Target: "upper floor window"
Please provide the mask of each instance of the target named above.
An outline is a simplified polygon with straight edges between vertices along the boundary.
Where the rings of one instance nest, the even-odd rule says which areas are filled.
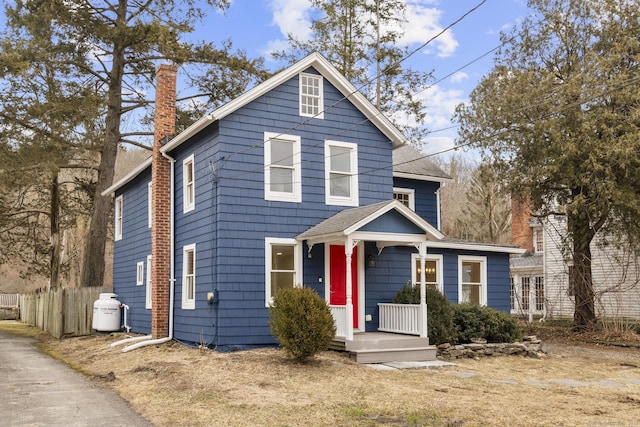
[[[324,118],[323,113],[323,80],[321,76],[311,74],[301,73],[299,78],[300,84],[299,92],[300,96],[300,115],[302,116],[320,118],[320,119]]]
[[[114,239],[117,241],[122,239],[123,231],[123,196],[121,195],[116,197],[115,201],[114,212]]]
[[[402,203],[406,206],[415,211],[415,190],[407,188],[393,188],[393,194],[394,198]]]
[[[196,248],[195,244],[191,244],[183,247],[183,270],[182,293],[182,309],[195,309],[196,262]]]
[[[266,200],[297,202],[302,202],[301,167],[301,141],[299,136],[278,134],[265,132],[264,137],[265,141],[264,145],[265,197]]]
[[[544,251],[544,237],[543,230],[541,227],[537,227],[533,229],[534,243],[534,249],[535,253],[540,253]]]
[[[273,302],[273,298],[279,290],[287,288],[300,287],[301,266],[300,268],[301,257],[299,253],[299,243],[294,239],[267,238],[265,241],[265,302],[266,306],[270,306]]]
[[[186,213],[195,209],[195,184],[194,161],[194,156],[192,155],[183,161],[183,212]]]
[[[487,262],[486,257],[476,256],[461,256],[458,258],[459,270],[459,303],[470,302],[476,304],[483,305],[487,305],[487,275],[486,268]]]
[[[327,205],[358,206],[359,202],[358,189],[358,176],[357,145],[354,143],[350,143],[334,141],[325,141],[325,197]]]
[[[442,291],[443,287],[442,270],[442,255],[427,255],[425,261],[425,281],[426,287]],[[421,280],[421,263],[419,254],[414,253],[412,256],[412,284],[415,286],[420,286]]]

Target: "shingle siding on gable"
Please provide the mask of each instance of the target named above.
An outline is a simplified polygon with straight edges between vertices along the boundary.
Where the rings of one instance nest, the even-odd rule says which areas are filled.
[[[126,187],[125,191],[116,194],[116,196],[123,194],[123,236],[121,240],[114,242],[114,254],[113,287],[115,293],[129,305],[128,322],[136,332],[149,333],[151,329],[150,311],[145,309],[147,272],[146,265],[147,257],[151,252],[151,232],[148,226],[148,183],[151,179],[151,169],[140,175]],[[145,262],[144,286],[136,286],[137,262]]]
[[[432,226],[437,227],[438,213],[438,202],[436,193],[440,186],[440,182],[422,181],[396,177],[393,179],[394,187],[405,188],[410,188],[415,190],[415,212],[431,224]]]

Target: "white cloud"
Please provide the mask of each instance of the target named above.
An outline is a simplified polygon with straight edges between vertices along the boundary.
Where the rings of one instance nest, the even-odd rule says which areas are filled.
[[[407,1],[407,23],[404,29],[405,33],[402,42],[410,44],[425,43],[444,29],[440,23],[442,15],[442,11],[434,7],[428,7],[434,2],[428,1]],[[437,52],[437,56],[442,57],[447,57],[453,54],[459,45],[454,36],[452,31],[448,30],[429,43],[425,51],[426,53]]]
[[[469,78],[469,76],[467,73],[460,71],[451,76],[451,82],[454,83],[458,83]]]
[[[310,24],[309,11],[311,6],[309,0],[273,0],[268,4],[273,14],[272,24],[277,26],[280,30],[281,34],[286,37],[289,33],[298,39],[307,40],[310,36]]]

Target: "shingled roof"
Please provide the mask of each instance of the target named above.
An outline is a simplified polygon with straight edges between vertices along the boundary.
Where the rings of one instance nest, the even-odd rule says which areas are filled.
[[[451,180],[451,177],[441,169],[427,157],[409,145],[405,144],[393,149],[393,168],[394,176],[418,177],[431,178],[437,181],[444,181]]]

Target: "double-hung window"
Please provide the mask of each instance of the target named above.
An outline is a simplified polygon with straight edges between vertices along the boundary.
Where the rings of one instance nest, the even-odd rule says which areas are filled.
[[[183,161],[183,212],[186,213],[195,209],[195,184],[194,161],[194,157],[195,156],[191,155]]]
[[[300,84],[299,88],[300,100],[300,115],[307,117],[324,118],[323,113],[323,80],[321,76],[312,74],[301,73],[299,78]]]
[[[183,267],[182,294],[182,309],[195,309],[196,264],[196,244],[192,244],[183,247]]]
[[[265,241],[265,279],[266,286],[265,293],[265,303],[268,308],[273,302],[273,298],[279,290],[287,288],[299,287],[301,274],[301,257],[299,253],[299,245],[295,239],[267,238]]]
[[[301,202],[302,185],[301,180],[301,140],[299,136],[278,134],[265,132],[264,137],[264,162],[265,200],[296,202]]]
[[[121,195],[115,198],[115,202],[114,211],[114,239],[117,241],[122,239],[123,233],[123,196]]]
[[[358,163],[357,144],[344,142],[332,141],[325,141],[325,199],[327,205],[354,206],[358,206],[359,202],[358,189]]]
[[[139,262],[137,263],[136,272],[136,286],[142,286],[144,283],[144,262]]]
[[[442,282],[443,284],[442,273],[442,255],[427,255],[425,259],[425,281],[426,287],[442,291],[443,289]],[[420,286],[421,282],[421,263],[419,254],[414,253],[412,256],[412,284],[415,286]]]
[[[534,241],[534,252],[537,253],[542,253],[544,250],[544,238],[543,231],[542,227],[536,227],[533,229]]]
[[[461,256],[458,258],[459,270],[459,303],[469,302],[481,305],[487,305],[487,273],[486,269],[487,263],[486,257],[474,256]]]

